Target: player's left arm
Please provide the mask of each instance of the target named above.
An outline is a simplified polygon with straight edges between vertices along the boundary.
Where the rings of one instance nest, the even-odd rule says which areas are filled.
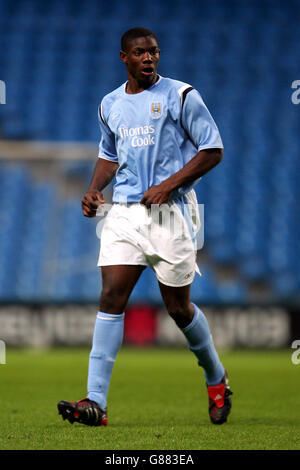
[[[141,203],[149,206],[152,204],[164,204],[170,200],[172,192],[182,186],[190,184],[205,174],[221,162],[223,155],[223,148],[213,148],[199,151],[183,168],[158,185],[150,187],[144,194]]]
[[[194,89],[186,95],[186,99],[182,108],[182,125],[190,139],[198,150],[195,156],[180,170],[158,185],[150,187],[144,194],[141,203],[149,206],[152,204],[162,204],[168,202],[171,197],[173,191],[183,186],[191,184],[209,171],[222,161],[223,153],[223,144],[217,127],[213,119],[203,101],[199,93]]]

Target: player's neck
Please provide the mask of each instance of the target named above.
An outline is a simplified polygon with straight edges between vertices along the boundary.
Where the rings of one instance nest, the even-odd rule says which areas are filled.
[[[135,78],[128,74],[128,80],[126,86],[126,93],[129,94],[135,94],[140,93],[154,85],[158,80],[160,75],[156,74],[155,74],[152,79],[147,82],[140,82],[135,79]]]

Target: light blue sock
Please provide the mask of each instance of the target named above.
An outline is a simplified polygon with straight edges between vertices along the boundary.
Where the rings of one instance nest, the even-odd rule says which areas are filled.
[[[98,403],[102,408],[106,408],[107,404],[107,397],[112,371],[116,356],[121,346],[123,338],[124,317],[124,313],[118,315],[105,313],[99,311],[96,319],[94,331],[92,348],[89,359],[88,384],[88,398]]]
[[[186,327],[182,329],[183,332],[187,339],[190,350],[195,354],[198,360],[198,364],[204,368],[204,372],[207,385],[217,385],[223,378],[225,371],[214,346],[208,324],[206,318],[200,309],[194,304],[193,304],[195,311],[192,322]]]

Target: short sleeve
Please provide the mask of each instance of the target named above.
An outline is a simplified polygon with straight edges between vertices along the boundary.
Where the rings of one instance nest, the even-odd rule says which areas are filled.
[[[198,151],[210,148],[223,148],[222,140],[217,127],[202,98],[198,91],[193,89],[186,94],[182,109],[182,124]]]
[[[98,110],[98,120],[101,133],[101,137],[99,145],[99,150],[98,157],[117,163],[118,163],[118,159],[116,150],[115,145],[115,137],[113,133],[110,129],[105,120],[103,112],[102,102]]]

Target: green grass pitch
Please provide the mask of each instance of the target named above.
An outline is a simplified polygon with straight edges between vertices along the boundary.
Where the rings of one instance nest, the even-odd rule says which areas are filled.
[[[232,412],[227,423],[217,427],[210,423],[207,410],[207,396],[202,370],[197,366],[196,359],[188,350],[176,349],[133,349],[122,347],[114,368],[108,400],[108,413],[109,423],[107,427],[93,428],[75,423],[71,425],[58,415],[56,405],[60,399],[73,400],[83,398],[85,394],[89,351],[85,349],[17,350],[8,348],[5,365],[0,365],[0,394],[1,406],[0,449],[27,450],[59,449],[152,450],[191,450],[300,449],[300,408],[299,404],[300,366],[291,363],[292,350],[276,351],[249,351],[241,350],[219,353],[228,370],[232,389],[234,393]]]

